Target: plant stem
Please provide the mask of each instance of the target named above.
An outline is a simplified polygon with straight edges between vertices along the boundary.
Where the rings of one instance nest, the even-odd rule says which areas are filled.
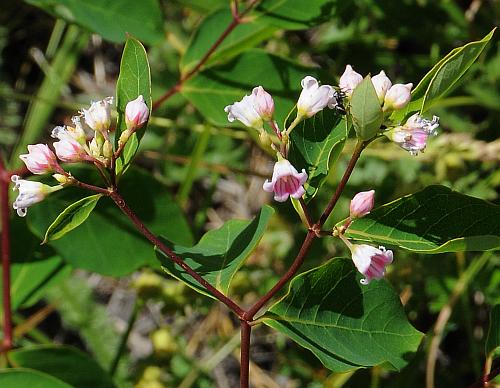
[[[241,319],[240,323],[241,327],[241,345],[240,374],[240,388],[249,388],[249,370],[250,360],[249,356],[250,350],[251,327],[247,321]]]
[[[184,83],[198,73],[203,66],[222,43],[238,25],[244,23],[242,17],[250,11],[258,1],[254,0],[249,3],[249,4],[241,13],[237,13],[238,5],[236,0],[233,7],[232,5],[233,13],[233,18],[231,22],[212,45],[206,52],[205,54],[193,68],[182,76],[177,82],[177,83],[168,90],[153,103],[152,108],[153,111],[157,109],[162,104],[172,96],[181,90]]]
[[[12,345],[13,332],[12,325],[11,290],[10,265],[10,222],[9,217],[10,213],[9,204],[9,183],[8,179],[0,179],[0,187],[1,205],[0,204],[2,231],[1,234],[2,278],[3,318],[3,332],[4,334],[2,347],[2,351],[7,351],[11,349]],[[5,169],[3,160],[0,157],[0,175],[6,175],[7,173]]]
[[[234,301],[223,294],[209,283],[195,271],[183,261],[183,259],[177,255],[147,228],[134,212],[132,211],[118,192],[115,189],[108,194],[115,203],[132,222],[137,227],[138,231],[142,234],[171,260],[192,277],[217,299],[223,303],[239,317],[241,318],[245,311],[237,305]]]

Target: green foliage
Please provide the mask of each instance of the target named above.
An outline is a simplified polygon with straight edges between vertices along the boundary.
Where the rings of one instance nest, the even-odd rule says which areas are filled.
[[[73,387],[78,388],[92,387],[99,388],[111,388],[115,386],[110,377],[93,359],[84,353],[72,347],[50,345],[46,346],[27,347],[9,352],[9,358],[17,367],[28,368],[42,372],[57,378]]]
[[[102,194],[97,194],[83,198],[73,203],[61,212],[47,230],[44,237],[42,244],[44,244],[50,241],[56,240],[62,237],[67,233],[82,224],[88,218],[102,196]]]
[[[2,387],[7,388],[31,387],[34,388],[69,388],[72,386],[48,374],[34,370],[25,368],[17,368],[15,369],[10,369],[0,370],[0,383]]]
[[[490,313],[489,328],[487,335],[485,349],[486,357],[493,357],[496,353],[497,355],[500,348],[500,305],[498,304],[493,306]]]
[[[364,79],[354,90],[351,97],[350,106],[351,104],[350,112],[352,115],[352,119],[354,128],[358,137],[363,140],[370,140],[379,132],[383,119],[383,114],[382,109],[370,76],[368,74]]]
[[[349,125],[347,119],[341,119],[338,114],[332,110],[325,110],[318,113],[310,119],[304,121],[292,131],[290,136],[291,142],[289,154],[289,158],[292,164],[299,170],[305,168],[308,175],[308,179],[306,187],[306,200],[313,198],[328,175],[329,171],[342,152],[348,133],[348,129]]]
[[[399,199],[372,211],[368,216],[354,220],[345,235],[355,239],[397,246],[412,251],[432,254],[446,252],[494,250],[500,248],[500,207],[479,199],[463,195],[442,186],[431,186],[421,191]]]
[[[343,372],[363,367],[382,365],[400,370],[408,363],[408,354],[416,351],[423,336],[408,323],[397,294],[384,280],[371,282],[367,287],[359,284],[361,277],[350,259],[333,259],[321,266],[295,277],[286,296],[271,307],[264,317],[264,323],[285,334],[302,346],[312,351],[326,367],[335,372]]]
[[[127,0],[88,0],[84,1],[74,0],[25,0],[29,3],[41,8],[57,17],[65,20],[71,23],[75,23],[113,42],[123,42],[128,32],[147,43],[155,43],[162,39],[163,33],[163,24],[160,7],[157,0],[142,0],[138,2],[131,2]]]
[[[128,37],[124,48],[120,65],[120,74],[117,82],[116,91],[116,104],[118,115],[118,119],[116,133],[116,139],[119,139],[119,135],[126,129],[125,110],[127,103],[142,95],[147,106],[151,109],[152,105],[151,88],[151,74],[146,51],[141,43],[136,39],[132,37]],[[116,169],[117,175],[120,175],[127,167],[137,151],[140,141],[146,130],[147,124],[135,131],[127,142],[122,154],[116,162]]]
[[[195,246],[191,247],[174,246],[174,252],[183,258],[185,262],[213,286],[223,293],[227,294],[232,280],[235,274],[239,270],[258,243],[264,234],[267,223],[274,212],[271,207],[264,206],[253,221],[231,220],[224,224],[221,228],[207,232]],[[166,272],[185,283],[200,293],[210,296],[192,277],[166,257],[164,253],[156,249],[157,256]]]

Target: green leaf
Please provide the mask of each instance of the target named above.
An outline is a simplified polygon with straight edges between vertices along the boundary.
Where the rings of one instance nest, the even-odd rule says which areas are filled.
[[[299,275],[291,282],[288,294],[269,309],[262,319],[265,324],[285,334],[300,345],[312,351],[326,367],[335,372],[342,372],[364,367],[379,365],[385,365],[399,370],[407,364],[410,354],[416,351],[422,338],[422,334],[410,325],[406,317],[398,295],[385,280],[373,281],[365,287],[359,283],[361,277],[350,259],[332,259],[323,265]]]
[[[207,119],[216,125],[225,126],[231,125],[227,119],[227,115],[224,111],[224,107],[242,99],[244,95],[251,93],[253,87],[261,85],[272,95],[275,103],[275,117],[278,122],[283,122],[288,113],[295,103],[300,93],[300,81],[307,74],[314,76],[317,71],[297,64],[282,58],[257,50],[249,50],[224,65],[216,66],[206,69],[189,80],[182,87],[181,92]]]
[[[214,12],[206,17],[195,31],[185,52],[181,60],[180,67],[182,74],[186,74],[196,65],[231,22],[232,20],[232,15],[229,9],[225,8]],[[239,24],[224,40],[211,56],[204,66],[206,66],[227,58],[234,56],[247,49],[256,45],[262,41],[272,36],[276,28],[255,21],[253,22]]]
[[[291,142],[289,154],[289,158],[291,162],[299,171],[304,167],[308,175],[308,180],[305,186],[306,192],[306,200],[313,198],[326,178],[330,168],[340,155],[345,143],[348,132],[348,125],[347,120],[343,119],[333,110],[326,109],[311,118],[304,121],[292,131],[290,136]]]
[[[194,247],[173,246],[174,252],[183,258],[186,263],[212,285],[226,295],[233,277],[255,248],[262,237],[269,219],[274,212],[270,206],[264,206],[259,213],[252,221],[240,220],[231,220],[225,223],[221,228],[207,232]],[[210,296],[194,279],[181,268],[176,265],[157,248],[157,256],[166,272],[185,283],[202,294]]]
[[[358,137],[365,141],[371,139],[379,132],[383,119],[383,113],[374,87],[369,74],[354,90],[351,97],[350,106],[350,112],[352,115],[352,121]]]
[[[127,0],[27,0],[28,3],[41,8],[58,18],[77,24],[91,31],[101,35],[106,39],[117,43],[125,41],[126,33],[130,33],[149,44],[158,43],[163,37],[163,22],[162,13],[157,0],[144,0],[132,2]]]
[[[365,217],[354,220],[346,233],[348,237],[365,241],[396,246],[412,251],[432,254],[445,252],[493,250],[500,248],[500,207],[483,200],[461,194],[443,186],[430,186],[421,191],[404,197],[377,208]]]
[[[500,303],[492,307],[490,314],[489,328],[485,345],[485,349],[486,357],[493,357],[496,352],[500,349]]]
[[[107,198],[103,198],[84,224],[59,240],[52,241],[50,244],[62,258],[72,266],[107,275],[123,276],[144,265],[158,266],[152,244],[140,234],[112,201]],[[131,169],[120,185],[120,192],[130,206],[154,233],[166,236],[169,240],[182,244],[191,244],[192,234],[181,210],[171,198],[166,188],[153,178],[150,174],[138,169]],[[31,208],[27,223],[33,232],[41,238],[51,221],[66,207],[82,194],[81,190],[68,188],[51,196],[50,201],[44,201]],[[73,174],[81,178],[86,170],[81,170]],[[91,177],[85,177],[84,181],[91,182]]]
[[[23,348],[9,352],[9,359],[16,365],[26,368],[30,368],[51,375],[64,382],[76,388],[83,388],[87,387],[100,388],[109,388],[115,386],[111,378],[91,357],[75,348],[66,346],[45,345],[35,347]]]
[[[422,79],[412,92],[412,100],[405,109],[399,111],[395,111],[391,117],[396,122],[401,121],[406,117],[413,113],[418,112],[422,114],[430,109],[434,103],[446,95],[472,65],[482,52],[493,36],[495,28],[481,40],[467,43],[463,46],[454,49],[438,62]]]
[[[262,21],[281,28],[290,29],[294,30],[314,27],[323,22],[330,19],[335,12],[338,2],[330,0],[266,0],[259,3],[252,15],[254,15]]]
[[[120,66],[120,72],[116,88],[116,103],[118,115],[116,138],[118,140],[121,133],[126,129],[125,114],[125,110],[127,103],[142,95],[147,106],[151,109],[152,105],[151,88],[151,77],[150,68],[146,52],[142,44],[136,39],[132,37],[128,37],[123,51]],[[134,156],[139,146],[140,141],[145,132],[147,125],[145,125],[136,131],[128,141],[123,152],[116,165],[117,176],[125,169]]]
[[[83,223],[88,218],[102,196],[102,194],[98,194],[83,198],[71,204],[61,213],[57,217],[47,230],[44,237],[42,244],[44,244],[52,240],[56,240],[60,238]]]
[[[24,368],[18,368],[14,369],[8,369],[0,370],[0,386],[3,388],[18,388],[22,387],[39,388],[71,388],[71,386],[60,380],[50,375],[33,370]]]

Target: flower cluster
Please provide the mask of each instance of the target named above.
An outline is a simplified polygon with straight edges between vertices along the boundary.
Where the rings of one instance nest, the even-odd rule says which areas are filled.
[[[16,175],[11,177],[14,184],[14,190],[20,191],[12,206],[20,216],[25,216],[28,207],[43,200],[49,194],[60,189],[74,181],[70,174],[63,169],[59,163],[89,162],[94,164],[99,168],[109,168],[115,156],[112,143],[111,113],[112,97],[108,97],[100,101],[92,102],[88,109],[82,109],[79,116],[72,117],[72,125],[58,126],[53,129],[51,135],[56,140],[53,144],[55,154],[47,144],[28,145],[28,153],[19,156],[31,173],[38,175],[50,173],[56,173],[52,176],[58,181],[60,185],[50,186],[37,182],[25,180]],[[145,103],[143,97],[139,96],[136,100],[131,101],[126,105],[125,114],[125,120],[127,128],[120,138],[120,142],[125,142],[134,131],[146,123],[149,117],[149,109]],[[124,133],[127,135],[124,141]]]

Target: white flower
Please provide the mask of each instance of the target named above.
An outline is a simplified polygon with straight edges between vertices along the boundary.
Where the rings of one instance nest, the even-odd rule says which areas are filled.
[[[225,107],[224,110],[228,115],[228,120],[231,122],[238,120],[246,126],[260,130],[263,128],[263,121],[261,116],[257,110],[255,109],[255,105],[254,101],[255,97],[253,93],[250,95],[245,95],[241,101],[232,104]]]
[[[52,187],[38,182],[20,179],[18,175],[14,175],[10,178],[14,184],[13,190],[18,190],[19,194],[13,204],[13,208],[16,210],[18,215],[22,217],[26,215],[28,207],[41,201],[49,194],[62,188],[62,186],[56,186]]]
[[[383,104],[387,91],[391,88],[392,84],[392,83],[383,70],[378,74],[371,78],[374,87],[380,103]]]
[[[353,70],[352,66],[347,64],[344,72],[340,78],[339,83],[340,90],[347,95],[349,98],[357,85],[361,83],[363,79],[362,75]]]
[[[113,97],[108,97],[100,101],[92,102],[89,109],[83,109],[82,113],[84,116],[86,124],[95,131],[103,132],[108,130],[110,126],[111,122],[111,105],[113,102]]]
[[[333,108],[337,105],[336,93],[332,86],[328,85],[319,85],[319,82],[314,78],[310,76],[307,76],[300,82],[303,89],[299,97],[297,105],[297,117],[311,117],[326,107]]]
[[[274,199],[279,202],[283,202],[287,200],[289,196],[298,199],[304,195],[305,191],[303,185],[307,180],[308,176],[304,168],[300,174],[291,163],[287,159],[283,159],[275,163],[273,171],[272,180],[266,180],[263,185],[263,189],[268,192],[275,192]]]
[[[405,84],[396,84],[392,85],[385,95],[383,108],[386,110],[396,110],[404,108],[411,100],[411,90],[414,84],[410,83]]]
[[[75,140],[71,138],[65,138],[61,140],[53,143],[57,156],[61,161],[66,162],[77,162],[85,160],[87,154],[83,146]]]
[[[373,279],[381,279],[384,275],[386,266],[392,263],[393,259],[393,254],[391,250],[386,250],[382,245],[378,249],[372,246],[364,244],[358,245],[354,244],[350,247],[352,255],[352,259],[359,272],[366,277],[360,281],[362,284],[366,285]]]

